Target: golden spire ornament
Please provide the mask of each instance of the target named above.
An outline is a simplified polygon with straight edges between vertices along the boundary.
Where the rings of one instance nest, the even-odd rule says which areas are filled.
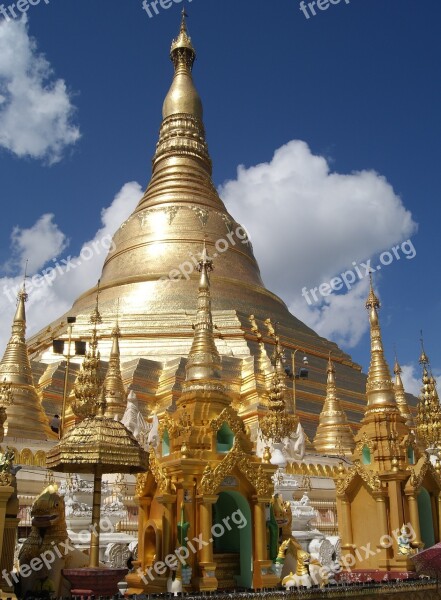
[[[394,366],[395,381],[394,386],[395,398],[400,412],[403,417],[406,421],[406,425],[412,430],[415,426],[413,416],[406,399],[404,386],[401,378],[402,370],[397,358],[396,358]]]
[[[203,250],[197,268],[200,274],[196,322],[194,325],[194,336],[186,367],[186,382],[212,381],[213,380],[220,381],[221,361],[214,341],[211,305],[210,280],[209,273],[213,271],[213,261],[208,255],[205,242],[204,240]]]
[[[109,417],[120,419],[123,415],[127,406],[127,395],[122,378],[121,371],[119,340],[121,336],[118,320],[112,332],[112,349],[111,349],[107,372],[103,384],[104,395],[106,402],[106,410],[105,415]]]
[[[389,412],[398,412],[398,407],[395,399],[393,383],[391,377],[388,365],[385,359],[380,326],[377,312],[381,305],[374,291],[373,287],[372,276],[370,276],[370,292],[366,304],[366,308],[369,312],[371,347],[371,360],[368,375],[366,390],[367,390],[368,402],[366,413],[382,411]]]
[[[184,9],[182,16],[180,30],[177,38],[172,41],[170,53],[170,57],[174,65],[175,73],[172,85],[165,99],[163,107],[163,119],[175,114],[182,114],[191,115],[201,121],[203,116],[202,102],[194,86],[191,73],[196,56],[196,53],[188,34],[186,22],[186,14]]]
[[[351,456],[355,447],[355,442],[353,434],[345,413],[342,408],[337,393],[335,377],[335,369],[330,353],[327,369],[327,393],[324,405],[320,415],[318,429],[313,443],[316,451],[322,454],[333,455],[337,453],[341,456]]]
[[[286,391],[285,379],[286,375],[283,365],[283,352],[277,332],[274,329],[275,344],[275,348],[273,356],[274,371],[269,396],[267,413],[259,419],[259,425],[263,437],[266,442],[272,442],[278,444],[283,440],[290,437],[297,427],[298,419],[295,415],[288,413],[286,409],[286,401],[285,397]]]
[[[96,400],[100,394],[103,383],[99,372],[100,360],[100,354],[98,350],[97,329],[98,325],[102,323],[102,319],[99,310],[99,295],[100,291],[98,282],[95,307],[90,318],[90,323],[93,325],[91,339],[88,350],[85,356],[74,385],[74,398],[71,404],[72,410],[76,416],[82,419],[88,417],[95,416],[97,407]]]
[[[430,363],[427,355],[424,349],[423,339],[421,337],[422,352],[419,361],[423,368],[422,382],[423,382],[418,404],[416,421],[417,437],[419,441],[427,449],[437,451],[441,450],[441,408],[435,381],[432,374],[429,374]]]

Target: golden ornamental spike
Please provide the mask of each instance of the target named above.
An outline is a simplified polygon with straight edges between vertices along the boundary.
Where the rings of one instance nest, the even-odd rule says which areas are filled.
[[[370,290],[369,295],[366,301],[366,309],[379,309],[381,306],[380,302],[374,291],[372,274],[370,273],[369,278],[370,276]]]

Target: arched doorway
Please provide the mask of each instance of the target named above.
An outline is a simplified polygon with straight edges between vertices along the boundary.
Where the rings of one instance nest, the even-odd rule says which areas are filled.
[[[144,538],[144,548],[145,564],[148,566],[153,565],[157,557],[156,537],[156,533],[154,528],[150,525],[145,529]]]
[[[419,519],[421,534],[421,538],[425,545],[425,549],[435,545],[434,524],[432,510],[432,504],[429,492],[423,487],[422,487],[418,496],[418,503]]]
[[[218,563],[219,575],[223,574],[223,564],[228,563],[228,554],[235,562],[236,572],[233,571],[234,585],[246,588],[252,588],[252,532],[251,509],[246,499],[239,492],[231,491],[224,491],[219,494],[217,502],[213,507],[213,526],[212,530],[214,550],[214,560]],[[218,578],[220,587],[229,587],[227,584],[223,585],[222,578]],[[219,561],[215,560],[218,555]]]

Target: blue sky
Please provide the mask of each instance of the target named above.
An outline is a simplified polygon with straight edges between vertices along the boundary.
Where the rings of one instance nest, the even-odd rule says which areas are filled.
[[[198,54],[193,76],[203,101],[208,142],[214,165],[214,183],[221,188],[229,209],[249,229],[265,281],[299,315],[318,330],[339,342],[367,369],[369,350],[364,303],[366,278],[347,294],[333,293],[328,303],[309,306],[301,295],[302,287],[313,288],[374,256],[372,264],[379,264],[379,255],[410,238],[417,255],[410,260],[402,253],[375,277],[382,303],[381,319],[387,356],[392,361],[394,344],[407,371],[409,386],[419,352],[419,332],[422,327],[434,370],[441,373],[441,350],[438,341],[441,324],[438,233],[440,213],[440,80],[439,75],[441,6],[438,0],[343,0],[306,20],[296,0],[195,0],[187,3],[189,29]],[[58,257],[76,256],[87,241],[95,239],[98,230],[111,232],[134,206],[139,190],[147,184],[161,117],[162,102],[172,79],[172,66],[168,59],[170,41],[177,33],[182,5],[177,3],[150,19],[139,0],[53,0],[42,2],[27,11],[28,24],[0,20],[0,166],[3,213],[0,225],[1,287],[15,283],[27,254],[31,253],[32,273],[38,273]],[[105,255],[92,260],[85,276],[51,289],[49,300],[38,296],[30,307],[30,326],[36,329],[67,308],[98,271]],[[3,318],[2,345],[8,334],[13,305],[0,293]]]

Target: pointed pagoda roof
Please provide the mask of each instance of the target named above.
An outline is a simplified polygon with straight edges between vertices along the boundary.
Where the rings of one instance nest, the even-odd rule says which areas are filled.
[[[26,315],[25,304],[28,298],[24,283],[18,294],[17,306],[12,326],[12,332],[0,365],[0,382],[11,383],[12,404],[7,407],[7,420],[5,425],[8,438],[24,438],[34,440],[46,440],[54,437],[49,428],[48,419],[44,413],[41,403],[34,384],[25,336],[26,332]]]
[[[92,333],[89,348],[83,360],[74,385],[74,397],[71,403],[71,410],[77,417],[81,419],[95,416],[97,408],[97,401],[102,389],[102,379],[99,371],[100,363],[100,353],[98,349],[98,336],[97,331],[98,325],[102,323],[102,318],[99,309],[99,304],[100,282],[98,282],[95,307],[90,317],[90,322],[92,325]]]
[[[103,384],[104,396],[106,403],[105,417],[117,417],[120,421],[127,407],[127,394],[123,382],[121,372],[119,339],[121,335],[118,322],[112,332],[112,347],[109,360],[108,369]]]
[[[399,412],[394,392],[394,388],[390,373],[389,367],[385,358],[380,325],[378,315],[378,310],[380,307],[380,303],[374,291],[373,287],[372,276],[371,275],[370,286],[370,292],[366,304],[366,308],[369,312],[371,347],[371,360],[369,369],[366,389],[368,402],[366,411],[366,415],[370,412]]]
[[[435,380],[430,371],[430,362],[424,348],[423,340],[421,337],[422,352],[419,361],[423,368],[421,393],[419,398],[418,407],[418,412],[416,420],[417,428],[417,436],[418,440],[423,447],[427,449],[441,449],[441,408]]]
[[[405,391],[401,376],[402,370],[397,358],[396,358],[394,366],[395,381],[394,385],[394,389],[396,401],[401,414],[406,421],[406,425],[412,430],[415,426],[413,416],[406,399]]]
[[[337,454],[347,456],[351,456],[355,447],[355,442],[353,433],[339,399],[337,393],[335,377],[335,368],[330,355],[327,370],[327,393],[324,405],[320,415],[319,423],[316,435],[313,443],[316,451],[324,454],[333,455]]]
[[[220,356],[215,344],[213,330],[213,323],[211,307],[210,281],[209,274],[213,269],[213,261],[208,255],[205,242],[200,260],[198,264],[198,270],[200,274],[198,293],[196,321],[194,325],[194,336],[186,367],[186,382],[209,381],[220,381],[221,377],[221,365]]]

